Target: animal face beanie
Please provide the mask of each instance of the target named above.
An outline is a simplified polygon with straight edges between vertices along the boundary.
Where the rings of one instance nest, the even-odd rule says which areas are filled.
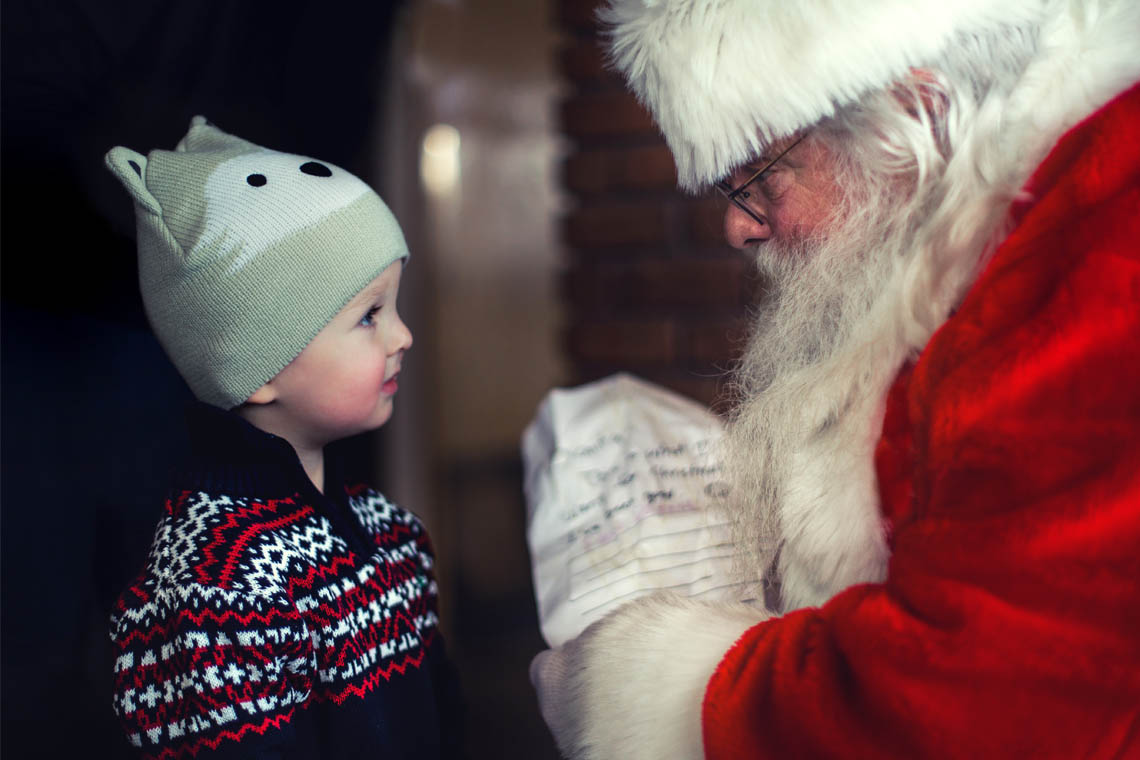
[[[198,115],[173,151],[153,150],[146,156],[121,146],[108,151],[104,161],[131,194],[135,205],[140,286],[147,315],[160,342],[198,399],[222,408],[234,408],[283,369],[352,297],[393,262],[408,257],[408,249],[397,221],[379,196],[358,178],[333,164],[271,150],[224,132]]]

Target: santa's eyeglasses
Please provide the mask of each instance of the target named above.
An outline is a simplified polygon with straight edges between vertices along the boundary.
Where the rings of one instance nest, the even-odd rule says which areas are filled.
[[[714,187],[720,194],[747,214],[759,224],[763,225],[767,223],[763,217],[749,206],[747,202],[751,197],[751,193],[748,189],[750,185],[759,180],[774,167],[774,165],[805,138],[806,134],[800,136],[769,161],[734,188],[727,179],[715,182]]]

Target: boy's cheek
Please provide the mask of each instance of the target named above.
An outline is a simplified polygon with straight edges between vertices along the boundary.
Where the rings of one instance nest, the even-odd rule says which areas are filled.
[[[361,367],[341,377],[339,382],[323,394],[322,404],[323,412],[330,420],[345,424],[368,422],[376,408],[385,398],[381,392],[384,379],[384,366],[375,367]]]

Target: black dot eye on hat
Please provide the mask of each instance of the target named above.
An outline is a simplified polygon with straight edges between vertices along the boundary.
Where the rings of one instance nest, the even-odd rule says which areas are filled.
[[[248,184],[254,187],[259,187],[263,186],[267,183],[267,179],[263,174],[255,173],[247,176],[246,180]]]
[[[300,171],[308,175],[319,177],[328,177],[332,176],[331,170],[323,164],[314,161],[310,161],[303,164],[299,167]]]

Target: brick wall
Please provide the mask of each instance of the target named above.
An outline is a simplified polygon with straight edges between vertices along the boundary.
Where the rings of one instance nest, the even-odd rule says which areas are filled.
[[[561,229],[568,260],[562,289],[567,305],[567,349],[576,382],[583,382],[625,369],[711,405],[718,399],[726,369],[731,366],[742,346],[747,307],[754,297],[758,281],[746,259],[723,242],[718,203],[678,192],[673,159],[649,115],[626,89],[618,76],[606,70],[594,15],[599,0],[560,0],[558,21],[564,36],[558,66],[566,85],[560,116],[561,128],[569,146],[561,178],[571,203]]]

